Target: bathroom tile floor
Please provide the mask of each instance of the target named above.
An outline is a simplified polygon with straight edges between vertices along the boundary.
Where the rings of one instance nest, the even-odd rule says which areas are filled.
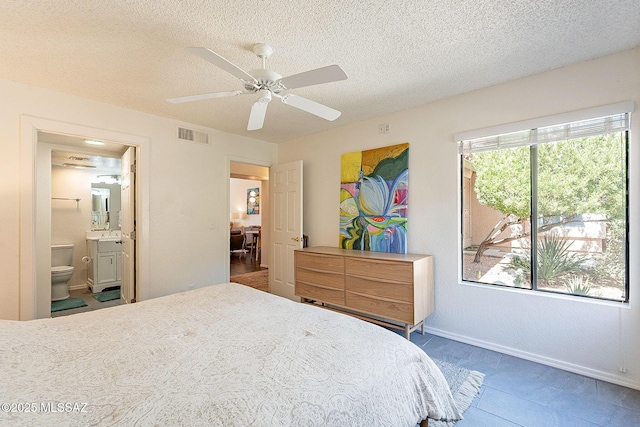
[[[56,312],[51,313],[51,317],[59,317],[84,312],[91,311],[103,308],[111,307],[123,304],[122,300],[114,300],[101,303],[94,298],[92,292],[87,288],[84,289],[70,290],[70,297],[82,298],[88,305],[84,307]]]

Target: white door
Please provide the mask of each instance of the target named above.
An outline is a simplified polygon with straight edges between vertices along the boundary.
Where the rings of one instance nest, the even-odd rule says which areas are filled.
[[[135,147],[129,147],[121,159],[121,218],[122,250],[121,298],[127,303],[131,303],[136,301],[135,264],[135,210]]]
[[[299,301],[294,292],[294,250],[302,247],[303,241],[303,220],[302,216],[303,212],[302,202],[303,197],[302,160],[270,167],[270,201],[272,209],[270,254],[271,258],[269,266],[269,280],[270,292],[294,300]]]

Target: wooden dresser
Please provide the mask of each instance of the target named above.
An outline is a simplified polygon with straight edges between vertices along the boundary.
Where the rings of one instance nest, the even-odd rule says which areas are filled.
[[[327,308],[342,311],[360,318],[387,326],[404,329],[406,338],[409,339],[409,333],[421,326],[424,334],[424,319],[434,311],[433,257],[426,255],[385,253],[343,249],[331,247],[313,247],[295,250],[295,294],[302,298],[302,302],[317,304]]]

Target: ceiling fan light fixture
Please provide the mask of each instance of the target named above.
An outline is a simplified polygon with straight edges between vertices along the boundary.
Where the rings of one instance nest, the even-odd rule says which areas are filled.
[[[248,131],[262,129],[268,105],[273,96],[280,98],[283,103],[299,109],[330,121],[336,120],[341,114],[340,112],[317,102],[289,93],[292,89],[334,82],[347,79],[346,73],[337,65],[331,65],[283,77],[279,74],[266,68],[266,60],[273,52],[273,48],[266,44],[260,43],[253,46],[253,51],[262,61],[262,69],[245,71],[213,51],[203,47],[196,47],[188,48],[191,52],[241,80],[246,91],[236,91],[218,92],[168,99],[167,101],[173,103],[181,103],[213,98],[234,96],[240,94],[251,94],[258,93],[259,98],[252,106],[247,127]]]
[[[260,89],[259,92],[260,96],[257,102],[269,103],[272,99],[272,92],[266,89]]]

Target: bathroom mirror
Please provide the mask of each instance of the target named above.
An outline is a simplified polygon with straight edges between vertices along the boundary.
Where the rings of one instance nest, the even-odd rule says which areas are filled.
[[[120,219],[120,184],[92,183],[91,188],[92,212],[91,216],[92,218],[91,230],[118,230],[121,228]]]
[[[109,228],[109,205],[110,189],[104,188],[91,188],[92,206],[92,230],[103,230]]]

